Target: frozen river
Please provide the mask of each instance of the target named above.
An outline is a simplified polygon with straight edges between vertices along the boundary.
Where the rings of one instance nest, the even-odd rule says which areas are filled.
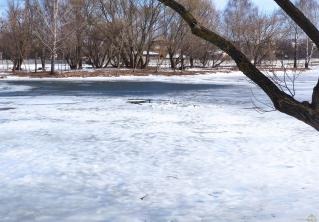
[[[77,80],[45,80],[11,79],[0,81],[0,222],[38,221],[89,222],[183,222],[276,221],[287,222],[302,221],[319,216],[319,133],[299,121],[277,112],[258,113],[253,106],[268,103],[264,95],[247,82],[242,75],[235,73],[226,75],[206,75],[182,77],[136,77]],[[308,99],[317,77],[314,72],[307,72],[298,83],[298,97]],[[151,99],[150,103],[139,105],[128,103],[129,99]]]

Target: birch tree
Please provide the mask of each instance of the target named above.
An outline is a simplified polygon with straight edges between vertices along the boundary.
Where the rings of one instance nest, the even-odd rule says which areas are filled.
[[[50,54],[51,64],[51,69],[50,73],[55,75],[55,61],[59,51],[62,47],[64,42],[76,29],[68,30],[68,33],[63,33],[65,27],[69,21],[65,19],[71,12],[72,8],[71,8],[69,3],[65,0],[32,0],[32,11],[34,20],[33,21],[33,27],[34,35],[40,40],[44,47],[48,50]]]
[[[310,19],[313,24],[318,25],[319,16],[318,12],[319,8],[319,3],[315,0],[299,0],[296,5],[300,8],[303,13]],[[311,61],[315,49],[315,45],[307,35],[304,35],[305,41],[305,67],[306,69],[309,68],[309,65]]]

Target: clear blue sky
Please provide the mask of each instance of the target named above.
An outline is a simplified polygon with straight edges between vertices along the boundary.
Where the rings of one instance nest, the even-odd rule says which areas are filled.
[[[0,0],[0,13],[2,14],[5,10],[6,4],[7,6],[7,0]]]
[[[6,5],[7,1],[8,0],[0,0],[0,6],[3,7]]]
[[[252,0],[259,8],[266,12],[271,12],[276,9],[279,8],[273,0]],[[212,0],[214,1],[216,6],[220,9],[223,9],[227,3],[229,1],[227,0]]]

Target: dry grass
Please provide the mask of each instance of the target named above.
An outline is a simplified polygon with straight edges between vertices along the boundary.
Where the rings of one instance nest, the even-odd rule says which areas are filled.
[[[77,77],[81,78],[92,77],[109,77],[132,76],[147,76],[151,75],[166,76],[194,75],[222,72],[225,73],[229,73],[234,71],[238,71],[238,67],[228,67],[230,68],[218,69],[203,69],[199,71],[195,71],[185,70],[182,71],[178,70],[174,71],[170,70],[160,70],[158,71],[154,69],[145,69],[141,70],[139,69],[135,70],[129,69],[110,69],[84,70],[78,70],[70,71],[58,72],[53,75],[50,74],[50,72],[36,72],[16,71],[10,74],[21,77],[40,78],[60,78]],[[266,68],[258,68],[262,71],[268,71],[272,72],[283,71],[285,70],[282,68],[270,68],[264,67]],[[285,71],[296,71],[296,69],[290,68]],[[305,71],[305,68],[298,68],[297,71]]]
[[[136,70],[126,69],[128,70],[120,69],[98,69],[100,70],[84,71],[86,70],[81,71],[75,70],[74,71],[58,72],[53,75],[50,74],[50,72],[34,72],[16,71],[12,74],[20,77],[43,78],[57,78],[78,77],[82,78],[89,77],[109,77],[132,76],[147,76],[151,75],[168,76],[191,75],[194,75],[210,73],[216,73],[222,70],[213,70],[191,71],[186,70],[182,71],[176,70],[178,71],[171,71],[161,70],[157,71],[153,69]],[[230,72],[230,70],[223,70],[223,72]]]

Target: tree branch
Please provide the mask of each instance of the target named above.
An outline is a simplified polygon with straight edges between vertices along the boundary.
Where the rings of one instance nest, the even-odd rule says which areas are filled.
[[[312,106],[317,110],[319,110],[319,79],[318,82],[313,91],[312,100]]]
[[[261,88],[269,97],[273,103],[276,109],[280,111],[296,118],[310,125],[319,131],[319,113],[310,107],[309,102],[305,102],[301,103],[297,101],[292,97],[279,89],[272,81],[253,65],[245,55],[232,44],[232,43],[216,33],[202,26],[195,18],[185,7],[174,0],[157,0],[164,4],[172,9],[180,15],[190,27],[193,34],[215,45],[228,54],[236,63],[240,71]]]
[[[288,16],[294,20],[294,21],[308,36],[316,45],[319,50],[319,31],[313,24],[304,14],[301,10],[300,10],[289,0],[274,0],[288,15]],[[313,91],[312,100],[312,105],[315,109],[319,109],[319,79],[318,82],[316,86]]]

